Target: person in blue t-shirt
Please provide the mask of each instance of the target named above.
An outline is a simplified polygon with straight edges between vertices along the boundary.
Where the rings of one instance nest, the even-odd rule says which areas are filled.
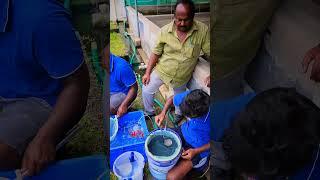
[[[110,54],[110,68],[109,66],[110,74],[110,110],[111,114],[116,115],[119,117],[126,113],[128,110],[128,108],[135,99],[137,95],[138,87],[135,74],[132,68],[128,62],[121,58],[116,56],[111,53]]]
[[[196,89],[197,90],[187,91],[173,96],[168,99],[161,113],[154,118],[158,126],[160,126],[165,118],[167,112],[172,105],[180,107],[183,116],[187,118],[187,121],[185,122],[176,130],[180,136],[183,142],[183,146],[184,150],[182,154],[181,158],[177,164],[169,171],[167,175],[167,179],[181,179],[184,177],[193,169],[198,172],[203,172],[208,165],[210,153],[210,111],[209,113],[210,98],[208,94],[202,90]]]
[[[212,126],[214,127],[212,137],[214,141],[212,154],[213,160],[212,178],[217,179],[234,179],[237,174],[244,176],[249,179],[264,180],[270,180],[287,179],[298,180],[302,179],[315,180],[320,178],[320,163],[318,159],[320,144],[320,109],[311,101],[294,90],[289,88],[275,88],[256,94],[250,94],[239,97],[226,102],[218,102],[213,105],[214,118]]]
[[[58,0],[0,0],[0,7],[0,90],[0,170],[21,169],[24,176],[38,173],[55,159],[57,145],[65,135],[81,118],[86,108],[89,88],[89,76],[80,43],[70,21],[71,17],[69,13]]]

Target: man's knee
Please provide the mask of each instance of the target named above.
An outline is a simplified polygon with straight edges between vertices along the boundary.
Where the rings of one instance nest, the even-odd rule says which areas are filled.
[[[21,160],[19,155],[17,151],[13,148],[5,144],[1,143],[0,144],[0,170],[8,170],[15,169],[19,168],[20,164],[20,160]]]
[[[159,89],[152,89],[147,87],[143,87],[142,90],[142,97],[145,98],[149,99],[149,98],[153,97],[158,90]]]
[[[169,180],[182,180],[184,177],[184,175],[179,173],[176,171],[174,171],[170,170],[167,175],[166,179]]]
[[[147,84],[147,86],[143,85],[142,88],[142,94],[147,94],[145,93],[149,94],[149,89]]]
[[[166,178],[168,180],[176,180],[176,174],[171,171],[169,171]]]

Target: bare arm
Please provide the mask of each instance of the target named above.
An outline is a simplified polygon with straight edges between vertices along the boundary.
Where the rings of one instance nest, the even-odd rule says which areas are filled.
[[[155,66],[157,63],[160,56],[153,53],[152,52],[147,66],[146,73],[147,74],[149,74],[150,75],[152,71],[152,70]]]
[[[75,73],[68,77],[63,80],[63,88],[58,98],[56,105],[51,113],[47,122],[38,132],[37,136],[41,137],[47,140],[51,140],[53,143],[57,144],[61,137],[80,120],[86,108],[88,96],[89,88],[90,87],[88,71],[87,67],[84,63]]]
[[[205,151],[210,149],[210,143],[208,143],[198,148],[193,148],[187,149],[187,150],[183,152],[181,157],[184,159],[191,160],[197,155]]]
[[[86,108],[87,101],[89,88],[89,78],[88,69],[84,63],[77,71],[63,80],[63,88],[58,97],[56,104],[53,109],[47,121],[39,130],[37,134],[29,144],[23,156],[22,163],[22,172],[23,176],[29,175],[33,175],[38,173],[45,167],[55,159],[56,147],[58,143],[68,130],[78,122],[81,118]]]
[[[118,107],[117,116],[119,117],[126,113],[129,105],[134,101],[137,95],[138,90],[138,86],[136,81],[130,88],[126,97],[122,103],[121,104],[119,108]]]
[[[198,148],[195,148],[196,154],[199,154],[210,149],[210,143],[208,143]]]
[[[173,96],[172,96],[168,98],[161,113],[163,113],[165,115],[169,109],[173,104]]]
[[[158,61],[160,56],[153,53],[152,53],[148,63],[146,71],[142,79],[142,83],[145,85],[149,84],[150,80],[150,75],[152,71],[153,67],[154,68]]]
[[[155,117],[155,122],[156,122],[159,127],[164,119],[165,119],[166,115],[166,114],[169,109],[173,104],[173,96],[169,97],[171,98],[168,98],[165,104],[163,109],[160,114]]]

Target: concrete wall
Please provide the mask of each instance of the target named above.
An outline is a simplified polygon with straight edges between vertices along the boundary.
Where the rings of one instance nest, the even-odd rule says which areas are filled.
[[[113,21],[122,21],[126,19],[126,14],[124,4],[124,0],[110,0],[110,20]]]
[[[170,22],[171,20],[171,15],[163,15],[145,16],[139,12],[139,18],[140,36],[142,49],[144,50],[148,57],[150,57],[152,48],[153,48],[156,42],[158,35],[160,31],[160,27]],[[210,89],[204,85],[204,79],[210,75],[210,65],[205,59],[201,59],[195,69],[193,76],[188,86],[191,89],[201,88],[210,94]],[[138,36],[138,32],[136,18],[136,14],[135,10],[131,7],[127,7],[128,13],[128,19],[130,30],[135,36]],[[196,19],[201,20],[208,24],[209,24],[209,19],[210,17],[208,12],[207,15],[203,14],[196,15]]]
[[[151,53],[151,48],[154,47],[157,37],[158,34],[160,30],[160,27],[155,24],[147,18],[140,13],[139,14],[139,20],[140,32],[141,46],[149,58]],[[127,7],[128,13],[128,21],[131,32],[134,33],[135,36],[138,37],[138,31],[136,18],[136,14],[135,10],[131,7]]]
[[[259,91],[271,88],[277,86],[295,87],[298,91],[311,99],[320,107],[320,84],[309,80],[312,64],[307,74],[302,73],[301,63],[306,52],[313,47],[320,43],[320,5],[317,5],[310,0],[303,1],[297,0],[286,0],[274,15],[269,30],[271,32],[266,34],[264,48],[259,52],[258,56],[250,66],[247,76],[250,84],[254,89]]]

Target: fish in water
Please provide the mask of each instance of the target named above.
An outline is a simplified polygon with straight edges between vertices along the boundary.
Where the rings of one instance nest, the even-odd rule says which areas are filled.
[[[154,155],[159,156],[169,156],[173,155],[176,150],[178,146],[177,142],[175,140],[168,136],[164,135],[164,137],[163,139],[163,135],[157,135],[151,139],[148,145],[148,148],[150,152]],[[169,143],[171,143],[170,146],[169,145],[168,147]],[[170,141],[172,142],[169,142]]]

